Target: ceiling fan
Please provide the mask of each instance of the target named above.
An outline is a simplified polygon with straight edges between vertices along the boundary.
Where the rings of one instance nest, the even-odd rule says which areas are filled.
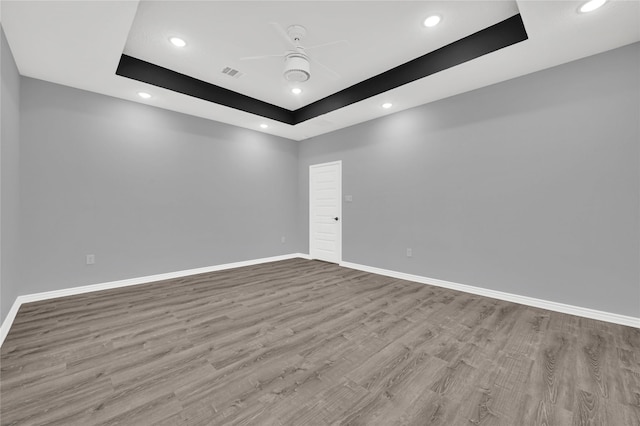
[[[256,60],[275,57],[283,57],[285,62],[283,74],[284,79],[290,82],[304,82],[310,79],[311,75],[311,62],[323,68],[335,78],[341,77],[337,72],[305,53],[310,50],[333,45],[342,44],[348,44],[347,40],[342,40],[325,43],[318,45],[303,47],[301,43],[307,33],[306,28],[300,25],[291,25],[285,30],[280,24],[273,22],[269,22],[285,42],[289,49],[283,54],[264,55],[240,58],[240,60]]]

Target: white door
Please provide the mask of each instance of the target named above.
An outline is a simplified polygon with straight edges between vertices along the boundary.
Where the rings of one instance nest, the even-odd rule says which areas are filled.
[[[341,181],[341,161],[310,166],[309,180],[310,186],[310,258],[336,263],[341,262],[341,232],[342,228],[341,205],[342,192]]]

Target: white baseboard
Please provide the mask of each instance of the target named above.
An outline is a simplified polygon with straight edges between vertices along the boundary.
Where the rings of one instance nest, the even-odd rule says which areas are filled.
[[[290,254],[270,257],[217,265],[154,275],[121,280],[83,286],[75,287],[52,291],[18,296],[12,306],[0,327],[0,346],[2,345],[8,333],[21,305],[27,303],[61,297],[81,294],[91,292],[149,283],[192,275],[261,264],[265,263],[298,258],[310,259],[308,255],[300,253]]]
[[[586,308],[554,302],[456,283],[399,272],[348,262],[341,262],[340,266],[377,274],[446,288],[549,310],[633,327],[640,328],[640,318],[622,315]],[[18,296],[0,327],[0,346],[2,345],[22,304],[54,298],[80,294],[90,292],[142,284],[204,273],[296,258],[311,259],[308,254],[298,253],[284,255],[218,265],[121,280],[33,294]]]
[[[622,315],[591,309],[524,296],[493,290],[461,284],[415,275],[394,271],[348,262],[341,262],[340,266],[386,276],[450,289],[492,298],[563,313],[632,327],[640,328],[640,318]]]

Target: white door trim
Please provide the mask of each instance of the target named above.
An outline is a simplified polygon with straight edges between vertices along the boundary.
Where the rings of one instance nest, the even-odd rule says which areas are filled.
[[[312,218],[313,218],[313,206],[311,202],[312,188],[311,172],[313,168],[336,165],[338,166],[338,191],[337,216],[339,219],[337,225],[338,225],[337,232],[337,263],[342,263],[342,225],[343,221],[342,212],[342,160],[330,162],[310,165],[309,168],[309,219],[309,254],[312,259],[314,258],[312,247],[314,226]]]

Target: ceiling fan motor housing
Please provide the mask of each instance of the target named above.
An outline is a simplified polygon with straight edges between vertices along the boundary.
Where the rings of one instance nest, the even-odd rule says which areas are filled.
[[[309,61],[305,55],[300,53],[294,53],[287,55],[285,61],[285,69],[283,75],[286,80],[292,82],[306,82],[310,77],[310,65]]]

